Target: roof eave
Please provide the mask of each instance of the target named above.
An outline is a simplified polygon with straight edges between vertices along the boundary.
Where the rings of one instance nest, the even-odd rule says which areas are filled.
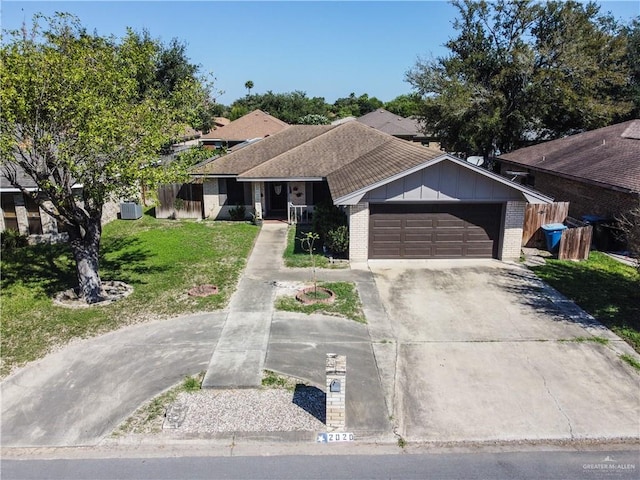
[[[553,203],[553,198],[536,191],[529,188],[513,182],[499,175],[460,159],[449,154],[444,154],[421,164],[392,176],[346,195],[341,196],[333,202],[337,205],[356,205],[364,196],[368,192],[382,186],[445,160],[451,161],[500,183],[508,187],[513,188],[521,192],[523,199],[530,203]]]
[[[289,182],[298,181],[302,182],[307,181],[323,181],[325,177],[244,177],[238,176],[237,179],[238,181],[247,182]]]
[[[532,165],[498,157],[500,161],[546,174],[556,176],[580,183],[582,183],[625,193],[633,193],[638,194],[638,191],[620,186],[594,180],[579,176],[575,176],[554,170],[542,168],[537,166]]]
[[[237,177],[237,174],[215,174],[200,173],[196,174],[190,174],[191,177],[196,178],[233,178]]]

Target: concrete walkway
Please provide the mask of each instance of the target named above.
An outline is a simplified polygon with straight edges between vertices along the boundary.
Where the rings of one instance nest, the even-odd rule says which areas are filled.
[[[264,224],[235,292],[226,310],[137,325],[74,343],[17,371],[1,382],[1,447],[97,445],[138,407],[188,376],[206,369],[205,388],[258,387],[264,368],[309,381],[323,390],[325,354],[330,352],[347,355],[347,429],[364,441],[392,441],[392,429],[409,441],[526,440],[637,437],[638,399],[638,374],[617,357],[631,348],[590,318],[585,321],[571,302],[554,293],[520,267],[494,262],[466,265],[461,261],[351,264],[349,269],[317,269],[317,281],[355,281],[367,320],[367,325],[336,317],[274,311],[273,302],[282,284],[310,281],[310,269],[284,269],[282,260],[287,224]],[[606,337],[607,343],[568,341],[591,336]],[[259,432],[246,442],[277,438],[271,433],[261,437]]]
[[[316,274],[318,281],[352,281],[356,283],[367,321],[367,326],[347,320],[318,315],[297,314],[273,311],[278,284],[284,282],[309,282],[310,269],[284,269],[282,257],[286,244],[288,225],[284,223],[265,223],[259,234],[236,292],[232,296],[223,329],[212,356],[203,383],[203,388],[254,388],[261,385],[262,373],[265,368],[313,382],[318,386],[324,387],[324,357],[329,352],[347,355],[350,384],[357,388],[350,390],[347,406],[348,426],[360,432],[380,433],[389,429],[388,419],[392,412],[396,353],[394,345],[386,342],[392,338],[392,329],[378,293],[374,279],[366,264],[352,265],[352,269],[317,269]]]
[[[262,227],[247,263],[245,270],[230,301],[228,313],[222,332],[209,363],[203,383],[203,388],[251,388],[260,386],[269,339],[269,332],[273,311],[275,288],[273,273],[282,266],[282,253],[286,245],[287,223],[265,223]]]

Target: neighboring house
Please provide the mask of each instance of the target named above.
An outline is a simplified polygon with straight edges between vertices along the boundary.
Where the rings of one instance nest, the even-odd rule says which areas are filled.
[[[215,127],[222,127],[228,125],[231,121],[231,120],[225,117],[214,117],[214,121]]]
[[[440,148],[439,142],[433,137],[422,133],[419,122],[414,118],[405,118],[392,113],[384,109],[378,109],[355,119],[359,122],[395,137],[423,144],[423,145],[438,149]]]
[[[34,200],[24,194],[10,182],[6,173],[11,167],[4,164],[0,170],[0,203],[1,207],[0,232],[10,229],[18,231],[21,235],[28,236],[32,242],[46,241],[51,242],[66,240],[67,236],[63,225],[59,223],[38,206]],[[16,172],[17,183],[25,187],[28,192],[37,192],[38,188],[35,183],[21,168],[17,167]],[[109,202],[104,205],[102,222],[104,224],[118,217],[119,204],[115,202]],[[72,187],[74,192],[79,196],[82,191],[82,185],[77,184]],[[50,202],[45,202],[50,206]]]
[[[401,140],[357,122],[348,122],[340,125],[312,126],[293,126],[234,152],[201,164],[190,171],[195,180],[203,183],[203,215],[210,218],[228,218],[229,209],[239,204],[258,217],[288,219],[305,211],[312,214],[314,205],[327,198],[345,210],[349,218],[350,238],[349,258],[353,261],[387,258],[452,258],[461,257],[515,259],[520,255],[525,203],[550,203],[553,199],[438,150]]]
[[[223,126],[221,126],[200,137],[201,143],[206,147],[211,149],[222,148],[228,148],[251,139],[262,138],[272,135],[288,127],[288,124],[260,110],[255,110]]]
[[[640,201],[640,120],[632,120],[626,122],[582,133],[520,149],[499,157],[500,173],[553,197],[558,201],[570,201],[569,213],[572,217],[580,219],[587,215],[612,219],[638,206]]]
[[[57,235],[60,231],[56,221],[39,208],[37,204],[32,200],[24,195],[20,190],[12,185],[5,174],[6,166],[3,166],[0,178],[0,201],[2,212],[2,217],[0,225],[0,231],[10,230],[14,230],[25,236],[36,235]],[[29,191],[37,191],[35,184],[20,168],[17,173],[17,177],[20,184],[24,185]]]

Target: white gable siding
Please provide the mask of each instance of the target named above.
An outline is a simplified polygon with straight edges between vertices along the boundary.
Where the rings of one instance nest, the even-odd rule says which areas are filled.
[[[391,201],[471,201],[494,202],[516,201],[522,199],[522,194],[516,190],[482,175],[448,161],[443,161],[377,188],[367,193],[362,200],[372,202]]]

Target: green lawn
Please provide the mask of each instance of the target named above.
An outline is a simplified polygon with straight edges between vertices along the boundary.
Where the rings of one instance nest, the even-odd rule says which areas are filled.
[[[599,252],[592,252],[588,260],[580,262],[552,260],[547,259],[547,264],[531,268],[538,276],[569,298],[629,343],[636,351],[640,352],[640,275],[636,269],[621,263]]]
[[[336,263],[331,263],[327,257],[323,255],[321,246],[319,241],[315,242],[313,260],[310,254],[302,248],[300,240],[306,233],[311,231],[311,227],[307,225],[299,225],[290,226],[288,231],[287,246],[283,255],[285,266],[291,268],[307,268],[312,267],[314,260],[316,268],[347,268],[346,262]]]
[[[320,303],[304,305],[293,296],[284,296],[277,299],[275,305],[278,310],[298,312],[307,314],[316,313],[320,313],[330,315],[341,316],[362,323],[366,323],[362,306],[355,284],[348,282],[319,282],[317,285],[329,289],[335,293],[335,301],[331,304],[326,304]]]
[[[191,312],[216,310],[226,305],[240,275],[259,229],[245,222],[205,222],[161,220],[146,215],[135,221],[116,220],[105,226],[102,239],[100,272],[102,280],[121,280],[133,286],[135,291],[127,298],[111,305],[80,309],[72,309],[55,306],[51,299],[55,293],[77,285],[74,264],[67,245],[42,245],[26,247],[3,253],[0,265],[2,270],[1,289],[2,321],[0,325],[2,356],[0,375],[6,376],[14,367],[42,357],[54,347],[76,338],[83,338],[116,329],[122,326],[155,318],[164,318]],[[213,284],[219,287],[220,294],[203,298],[187,296],[187,290],[199,284]]]

